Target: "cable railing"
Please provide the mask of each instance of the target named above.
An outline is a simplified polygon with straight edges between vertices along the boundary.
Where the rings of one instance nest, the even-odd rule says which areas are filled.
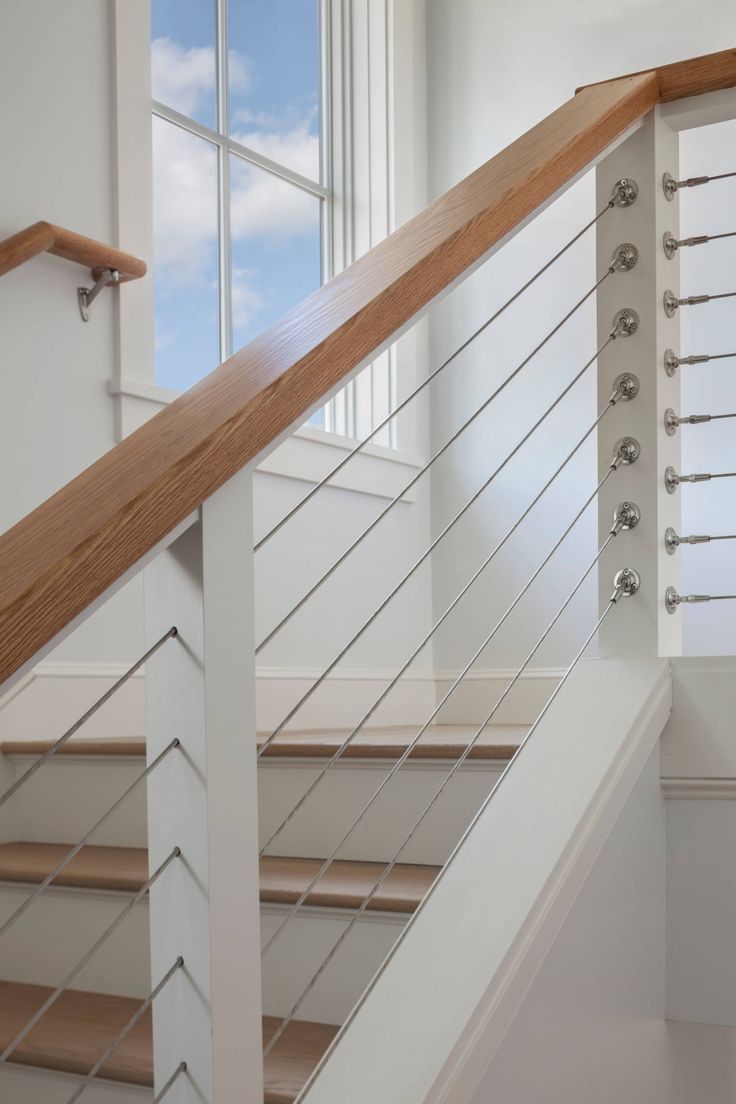
[[[389,513],[462,435],[480,417],[532,360],[579,310],[600,288],[607,279],[617,271],[628,272],[635,267],[638,257],[636,247],[627,242],[617,246],[611,261],[605,271],[524,359],[431,456],[348,547],[290,609],[286,615],[260,640],[255,649],[256,657],[267,646],[374,530]],[[612,333],[593,359],[617,336],[634,332],[639,323],[637,313],[629,308],[623,308],[616,316]],[[260,754],[265,751],[267,744],[261,747]]]
[[[730,412],[678,415],[671,406],[664,410],[664,428],[667,436],[674,436],[680,428],[736,418],[736,413]],[[664,471],[664,486],[669,495],[675,494],[681,485],[695,484],[736,477],[736,472],[715,472],[679,473],[671,464]],[[674,615],[682,605],[699,605],[717,601],[728,601],[736,599],[736,594],[680,594],[675,586],[666,586],[663,603],[668,614]],[[664,548],[669,555],[674,555],[682,545],[699,546],[716,542],[736,539],[735,534],[700,534],[680,535],[673,526],[667,526],[664,535]],[[713,241],[736,238],[736,230],[707,235],[695,235],[679,239],[669,231],[664,234],[662,244],[666,257],[671,260],[681,248],[703,245]],[[664,368],[667,375],[672,378],[680,365],[692,366],[736,357],[736,353],[694,354],[680,357],[670,347],[664,352]],[[663,305],[666,317],[673,318],[681,306],[699,305],[713,300],[733,298],[736,292],[679,297],[669,289],[664,292]],[[710,176],[706,175],[691,177],[678,181],[669,173],[665,174],[662,183],[667,200],[673,200],[679,189],[697,187],[712,182],[736,177],[736,171]]]
[[[184,967],[184,960],[182,956],[178,956],[174,962],[151,992],[139,1006],[118,1034],[109,1045],[68,1099],[66,1104],[74,1104],[81,1096],[95,1079],[118,1048],[140,1020],[157,997],[169,983],[178,971]],[[167,1092],[174,1082],[175,1078],[170,1079],[170,1084],[165,1087]],[[176,1077],[182,1070],[183,1062],[176,1072]],[[161,1092],[157,1099],[162,1099]]]
[[[366,896],[284,1017],[264,1050],[264,1058],[268,1055],[287,1028],[399,860],[404,851],[451,780],[467,759],[483,733],[525,670],[613,539],[624,529],[634,527],[639,517],[638,509],[632,506],[626,513],[628,522],[617,516],[614,525],[593,559],[541,635],[512,679],[438,787]],[[606,607],[542,710],[527,736],[527,740],[543,718],[606,618],[622,597],[634,595],[640,588],[640,579],[637,572],[625,567],[616,575],[613,592]],[[505,770],[494,788],[492,794],[506,773]]]
[[[638,187],[633,180],[622,178],[614,184],[611,197],[605,206],[570,239],[507,300],[447,357],[439,366],[434,369],[384,418],[360,441],[349,451],[347,455],[304,496],[262,537],[254,544],[254,551],[258,551],[279,531],[316,495],[402,411],[436,378],[452,363],[542,276],[608,212],[615,207],[627,207],[634,203],[638,195]]]
[[[120,689],[124,684],[128,682],[165,643],[177,635],[177,629],[174,625],[162,636],[131,666],[114,683],[108,690],[95,701],[91,707],[44,752],[0,795],[0,808],[24,786],[38,770],[61,750],[64,746]]]
[[[16,1049],[68,988],[83,969],[107,942],[133,909],[143,898],[164,872],[181,853],[179,848],[175,847],[158,867],[153,874],[149,876],[114,919],[48,997],[0,1054],[0,1064],[7,1062]]]
[[[8,918],[0,926],[0,938],[5,935],[38,898],[55,880],[97,832],[117,811],[138,786],[151,775],[172,751],[180,747],[179,738],[174,738],[148,765],[72,848],[56,866],[38,885]]]
[[[154,1098],[151,1104],[159,1104],[163,1100],[182,1074],[187,1072],[188,1067],[186,1061],[181,1061]]]
[[[317,884],[328,871],[343,848],[390,782],[407,761],[425,733],[466,677],[472,667],[500,630],[583,515],[608,480],[621,466],[636,462],[639,455],[639,444],[632,438],[625,438],[618,442],[608,469],[536,569],[476,650],[435,707],[425,722],[357,815],[334,849],[305,888],[282,921],[262,947],[262,956],[268,952],[306,901]],[[638,509],[628,502],[619,507],[610,536],[614,536],[623,529],[634,528],[639,519]],[[325,777],[327,770],[322,770],[319,781]],[[280,827],[271,839],[280,832]]]
[[[602,353],[617,337],[630,335],[635,332],[638,325],[638,315],[630,308],[624,308],[615,316],[612,330],[606,340],[576,374],[557,397],[482,484],[443,528],[378,606],[309,688],[304,693],[259,747],[258,755],[262,756],[294,717],[325,681],[349,651],[377,619],[397,593],[427,559],[445,537],[466,514],[536,431],[582,378]],[[601,416],[620,400],[628,401],[639,392],[639,380],[632,373],[623,373],[615,380],[614,391]],[[588,432],[586,437],[597,427],[599,417]]]

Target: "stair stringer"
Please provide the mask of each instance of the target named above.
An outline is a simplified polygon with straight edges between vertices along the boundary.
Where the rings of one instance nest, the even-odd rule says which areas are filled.
[[[579,664],[490,801],[481,810],[426,901],[351,1015],[299,1100],[309,1104],[343,1104],[347,1094],[352,1104],[469,1104],[660,735],[671,711],[671,675],[667,660],[589,660]]]

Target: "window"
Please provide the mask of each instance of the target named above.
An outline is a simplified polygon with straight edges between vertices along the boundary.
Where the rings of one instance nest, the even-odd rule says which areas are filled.
[[[156,380],[162,386],[184,391],[389,231],[388,30],[383,4],[378,5],[370,23],[372,5],[353,7],[351,0],[152,0],[152,40],[155,274],[156,282]],[[394,373],[390,354],[385,354],[309,420],[313,425],[351,436],[366,434],[385,416],[394,395]],[[394,445],[395,427],[391,425],[375,442]]]
[[[320,285],[324,272],[323,223],[330,190],[325,186],[321,145],[321,14],[318,0],[152,0],[152,73],[154,104],[154,212],[156,276],[156,374],[159,385],[183,391]],[[311,421],[324,424],[322,412]]]

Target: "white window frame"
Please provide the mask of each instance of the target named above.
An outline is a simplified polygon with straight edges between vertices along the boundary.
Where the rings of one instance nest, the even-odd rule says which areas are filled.
[[[322,0],[326,48],[322,53],[322,184],[307,180],[164,105],[155,104],[153,113],[215,144],[226,163],[230,151],[320,197],[326,205],[323,239],[325,277],[340,271],[394,228],[394,207],[400,223],[425,204],[423,148],[424,119],[421,100],[422,28],[422,0]],[[140,136],[151,131],[149,0],[113,0],[116,21],[115,56],[117,78],[116,121],[118,152],[119,241],[138,240],[138,255],[151,257],[150,152]],[[153,358],[153,298],[150,278],[139,282],[123,300],[132,317],[121,320],[121,347],[116,374],[107,387],[114,398],[118,439],[125,437],[179,394],[155,385]],[[414,402],[398,419],[402,425],[367,448],[364,455],[381,463],[355,479],[355,490],[381,495],[393,489],[393,478],[384,477],[393,462],[410,474],[426,452],[426,416]],[[296,431],[300,447],[315,450],[315,465],[372,430],[361,425],[370,402],[358,413],[370,373],[366,372],[326,405],[325,430],[310,425]],[[391,352],[391,394],[380,401],[396,406],[396,359],[401,360],[401,389],[404,394],[415,386],[427,361],[422,321]],[[280,448],[263,468],[284,476],[300,477],[304,471],[304,453],[293,473],[289,469],[295,448]],[[370,180],[361,179],[360,160],[369,145],[374,171]],[[223,234],[228,212],[223,202],[228,186],[221,186],[218,233]],[[227,241],[218,261],[229,275],[229,250]],[[391,91],[394,81],[400,83],[394,119]],[[370,106],[365,96],[368,87],[381,95]],[[226,86],[226,74],[218,73],[220,97]],[[394,126],[402,136],[394,155]],[[344,486],[351,486],[351,465],[346,469]],[[221,331],[227,335],[230,322],[221,318]],[[362,55],[356,76],[356,56]]]

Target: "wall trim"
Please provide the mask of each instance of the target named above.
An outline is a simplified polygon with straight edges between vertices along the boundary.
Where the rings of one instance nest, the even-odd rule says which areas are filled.
[[[4,738],[42,738],[63,731],[129,668],[127,664],[42,661],[0,697]],[[394,677],[395,668],[366,668],[336,670],[302,710],[293,728],[352,728]],[[372,721],[375,726],[422,725],[460,672],[455,670],[421,669],[403,676]],[[256,670],[258,730],[265,731],[276,726],[291,707],[322,673],[318,668],[259,666]],[[470,672],[436,719],[439,724],[480,724],[515,674],[513,669],[482,669]],[[86,727],[87,736],[136,736],[145,731],[145,674],[141,668],[111,701]],[[541,668],[525,672],[494,718],[496,724],[532,724],[562,676],[563,669]]]
[[[670,800],[736,800],[736,778],[688,778],[664,777],[660,780],[664,797]]]

